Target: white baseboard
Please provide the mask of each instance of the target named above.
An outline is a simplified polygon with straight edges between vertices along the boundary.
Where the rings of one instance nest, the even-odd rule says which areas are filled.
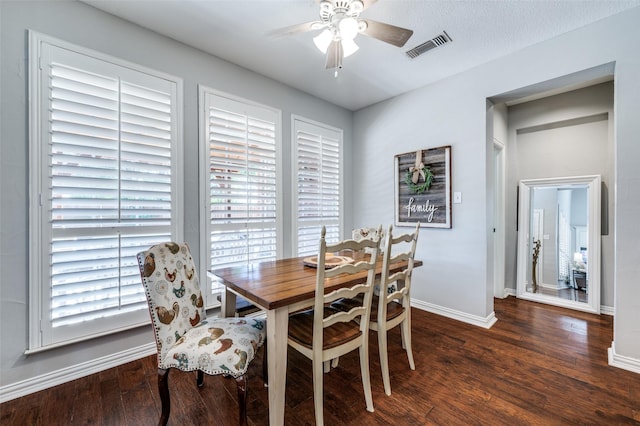
[[[497,320],[494,311],[486,317],[482,317],[473,315],[463,312],[440,306],[415,299],[411,299],[411,306],[425,311],[433,313],[470,324],[488,329],[494,325]]]
[[[504,297],[502,298],[505,298],[509,296],[516,296],[516,289],[510,288],[505,288],[504,291]]]
[[[600,309],[600,313],[605,315],[614,316],[614,308],[610,306],[601,305]]]
[[[0,403],[4,402],[52,387],[61,384],[115,367],[156,353],[156,347],[155,343],[150,343],[117,353],[102,357],[76,365],[47,373],[42,375],[25,380],[0,387]]]
[[[610,306],[601,305],[600,310],[601,314],[613,316],[614,314],[614,308]],[[516,289],[510,288],[505,288],[504,291],[504,296],[501,298],[505,298],[509,296],[516,296]]]
[[[640,359],[637,359],[620,355],[616,353],[615,348],[615,342],[612,342],[611,346],[608,350],[608,362],[611,366],[627,370],[636,373],[640,374]]]

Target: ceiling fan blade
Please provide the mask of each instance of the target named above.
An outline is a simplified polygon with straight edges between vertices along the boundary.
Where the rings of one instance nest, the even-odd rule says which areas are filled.
[[[342,68],[342,62],[344,55],[342,45],[340,41],[333,41],[329,46],[327,50],[326,69],[338,68]]]
[[[325,25],[319,21],[312,21],[282,28],[269,32],[268,35],[273,36],[287,36],[299,33],[306,32],[322,28]]]
[[[398,47],[403,47],[408,40],[413,35],[413,30],[411,30],[380,22],[369,19],[362,19],[367,24],[366,29],[362,30],[361,33],[370,37],[380,40]]]
[[[378,1],[379,0],[361,0],[361,1],[363,4],[363,10],[365,10]]]

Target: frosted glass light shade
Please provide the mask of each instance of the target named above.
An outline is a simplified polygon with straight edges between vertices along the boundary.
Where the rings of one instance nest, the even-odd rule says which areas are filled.
[[[353,40],[356,36],[359,30],[359,26],[357,21],[354,17],[345,18],[339,21],[338,29],[339,27],[340,36],[342,40]]]
[[[359,48],[359,47],[353,40],[347,39],[342,39],[341,44],[342,44],[343,52],[343,57],[347,57],[351,55],[356,52]]]
[[[326,54],[328,47],[333,40],[333,36],[331,32],[327,29],[326,29],[320,33],[320,34],[313,38],[314,43],[319,50],[324,54]]]

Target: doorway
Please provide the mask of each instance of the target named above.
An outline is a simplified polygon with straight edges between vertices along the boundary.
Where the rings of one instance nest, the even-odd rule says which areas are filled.
[[[601,306],[604,313],[613,314],[613,238],[608,235],[608,229],[612,229],[614,203],[606,196],[613,184],[611,180],[614,175],[613,136],[613,70],[603,66],[601,70],[606,75],[597,80],[584,81],[579,86],[573,85],[558,88],[552,93],[539,91],[535,96],[535,88],[526,88],[489,99],[488,118],[493,120],[490,139],[493,162],[493,198],[492,202],[494,223],[500,224],[500,209],[505,227],[504,243],[498,242],[498,226],[494,232],[491,250],[493,258],[489,265],[493,268],[493,292],[496,298],[516,294],[517,272],[516,258],[518,229],[517,216],[518,180],[529,179],[600,174],[602,178],[602,264],[601,275],[602,289]],[[585,130],[588,137],[594,123],[604,129],[604,136],[598,141],[591,141],[581,136],[579,128]],[[552,136],[548,144],[526,143],[536,135]],[[565,140],[573,140],[577,145],[561,147]],[[504,157],[504,169],[500,169],[500,151]],[[503,208],[499,206],[503,184],[504,188]],[[495,139],[504,142],[503,147],[496,146]],[[501,288],[499,278],[505,277]],[[544,86],[548,89],[551,84],[547,81]],[[518,139],[526,141],[518,146]]]

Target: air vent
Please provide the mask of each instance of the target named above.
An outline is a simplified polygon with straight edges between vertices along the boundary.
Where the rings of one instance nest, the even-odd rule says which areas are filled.
[[[443,33],[426,42],[419,45],[407,51],[406,54],[412,59],[413,59],[425,53],[430,50],[443,45],[452,41],[449,35],[444,30]]]

